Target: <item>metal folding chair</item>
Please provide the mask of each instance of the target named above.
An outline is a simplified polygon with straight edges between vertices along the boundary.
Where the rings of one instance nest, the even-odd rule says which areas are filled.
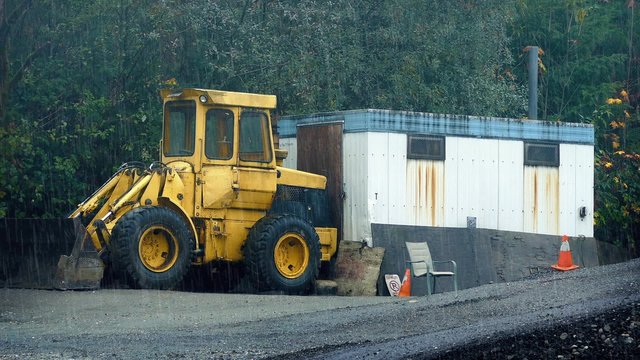
[[[406,261],[407,267],[411,268],[411,277],[421,277],[426,276],[427,280],[427,294],[431,295],[435,289],[436,281],[437,277],[452,277],[453,279],[454,290],[457,292],[458,288],[456,270],[457,272],[457,266],[456,262],[452,260],[440,261],[434,261],[431,256],[427,242],[405,242],[409,255],[411,261]],[[439,264],[441,263],[452,263],[452,271],[436,271],[433,264]]]

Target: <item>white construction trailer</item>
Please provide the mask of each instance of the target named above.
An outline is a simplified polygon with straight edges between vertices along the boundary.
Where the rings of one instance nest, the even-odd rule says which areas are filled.
[[[549,235],[593,236],[594,130],[590,124],[567,123],[368,109],[283,117],[278,120],[279,145],[290,152],[284,166],[321,173],[328,177],[328,189],[333,200],[334,219],[340,226],[343,240],[372,242],[371,223],[456,228],[476,228]]]

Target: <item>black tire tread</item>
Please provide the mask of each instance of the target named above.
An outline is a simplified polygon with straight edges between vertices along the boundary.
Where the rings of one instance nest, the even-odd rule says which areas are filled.
[[[313,286],[318,276],[320,264],[320,251],[319,238],[313,227],[308,222],[297,216],[289,214],[267,215],[258,221],[251,229],[244,247],[245,268],[255,287],[259,290],[279,290],[291,294],[302,294],[308,292]],[[299,234],[307,241],[310,257],[307,270],[298,279],[286,279],[282,278],[275,267],[273,256],[273,249],[277,240],[287,232],[294,232]]]
[[[110,256],[113,269],[116,275],[131,283],[136,287],[147,289],[172,289],[181,282],[191,266],[192,250],[194,246],[193,236],[187,225],[181,217],[173,211],[164,207],[150,207],[146,206],[131,210],[118,221],[112,232],[110,244]],[[138,257],[138,249],[137,245],[143,228],[147,226],[159,224],[172,227],[178,240],[178,258],[175,265],[164,273],[153,273],[144,268]]]

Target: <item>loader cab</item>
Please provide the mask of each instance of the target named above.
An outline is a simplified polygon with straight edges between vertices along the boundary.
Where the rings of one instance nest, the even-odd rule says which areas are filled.
[[[164,120],[161,158],[163,162],[185,161],[192,165],[196,171],[204,164],[232,164],[262,168],[275,168],[274,151],[270,123],[270,111],[276,107],[276,96],[195,89],[184,89],[179,91],[160,90],[164,101]]]
[[[195,217],[228,218],[228,209],[256,210],[256,218],[270,207],[276,188],[277,175],[269,112],[276,107],[276,96],[198,89],[185,89],[177,91],[161,90],[164,103],[164,119],[161,161],[177,171],[185,184],[193,184],[193,199],[185,199],[182,205]]]

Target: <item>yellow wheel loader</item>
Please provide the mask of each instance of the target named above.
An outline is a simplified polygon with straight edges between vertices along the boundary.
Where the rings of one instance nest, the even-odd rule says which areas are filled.
[[[270,112],[276,105],[276,96],[198,89],[160,90],[164,108],[163,137],[160,146],[160,160],[147,166],[139,163],[126,163],[70,215],[76,226],[76,241],[70,256],[62,256],[58,264],[56,287],[62,289],[98,287],[104,264],[139,288],[170,289],[176,287],[191,267],[218,262],[242,262],[252,284],[259,290],[275,290],[290,293],[303,293],[312,288],[322,262],[330,262],[337,250],[337,230],[331,226],[325,177],[281,167],[287,151],[274,148]]]

